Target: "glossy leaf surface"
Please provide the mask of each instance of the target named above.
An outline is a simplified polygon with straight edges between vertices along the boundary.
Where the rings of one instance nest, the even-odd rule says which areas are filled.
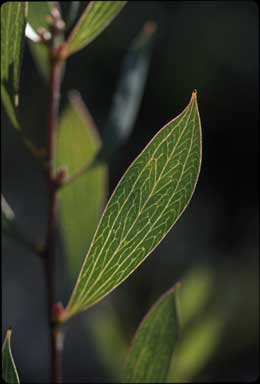
[[[1,5],[1,97],[7,113],[13,125],[18,129],[19,125],[16,114],[16,108],[19,103],[18,93],[20,76],[23,50],[24,34],[26,22],[27,2],[13,2],[9,1]]]
[[[2,350],[2,376],[3,380],[7,383],[14,384],[19,383],[19,379],[17,371],[12,354],[11,347],[11,333],[12,333],[11,329],[8,329],[6,335],[3,345]]]
[[[196,92],[193,92],[191,100],[183,112],[160,130],[130,166],[116,188],[110,199],[101,219],[87,256],[83,264],[79,277],[64,315],[65,319],[74,314],[87,308],[101,299],[116,287],[130,275],[156,247],[166,235],[188,205],[195,188],[199,173],[201,161],[201,129],[197,103]]]
[[[124,371],[123,383],[161,383],[166,382],[168,372],[173,354],[177,341],[179,330],[178,305],[176,295],[176,288],[174,287],[161,297],[156,304],[152,307],[139,326],[132,343]]]
[[[92,41],[104,30],[122,9],[126,2],[124,1],[90,1],[71,33],[69,37],[67,42],[64,47],[64,56],[67,57],[88,45]]]
[[[73,280],[77,277],[86,252],[92,239],[105,203],[106,195],[107,169],[105,165],[100,164],[86,172],[76,180],[58,191],[59,216],[65,247],[65,251],[67,256],[69,277]],[[70,96],[69,103],[62,114],[58,129],[56,168],[65,166],[70,176],[77,172],[86,164],[91,162],[99,149],[101,144],[97,129],[93,120],[78,94],[75,93]]]

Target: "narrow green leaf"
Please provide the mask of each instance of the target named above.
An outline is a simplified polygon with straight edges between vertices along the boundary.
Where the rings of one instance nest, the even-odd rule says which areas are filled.
[[[112,195],[104,212],[86,258],[64,315],[64,319],[89,307],[101,299],[115,288],[131,274],[157,246],[166,235],[186,208],[194,191],[198,178],[201,161],[201,131],[196,92],[193,92],[190,102],[183,112],[159,131],[128,169]]]
[[[30,250],[34,249],[33,244],[30,240],[28,240],[20,230],[15,218],[15,215],[13,211],[5,199],[3,195],[1,195],[1,214],[2,232],[4,235],[9,237],[23,245],[28,249]]]
[[[127,140],[133,128],[138,113],[142,98],[152,51],[156,26],[154,22],[148,21],[144,26],[142,30],[134,40],[131,45],[122,64],[121,71],[118,84],[109,117],[108,123],[105,129],[104,136],[104,147],[105,157],[109,157],[115,150]]]
[[[16,115],[16,108],[19,103],[18,92],[21,68],[23,47],[27,8],[27,2],[10,2],[12,1],[2,4],[1,9],[1,97],[7,113],[15,128],[19,129],[19,126]]]
[[[65,58],[85,47],[92,41],[105,29],[121,10],[127,1],[90,1],[71,33],[67,41],[64,46],[64,50],[63,52]]]
[[[3,345],[2,350],[2,377],[5,382],[8,383],[12,384],[19,383],[19,379],[16,367],[13,358],[11,350],[11,333],[12,333],[11,329],[8,329],[6,335]]]
[[[16,116],[16,112],[15,107],[5,87],[1,84],[1,96],[2,102],[5,108],[7,114],[10,119],[11,123],[13,124],[16,129],[20,129],[20,127]]]
[[[49,15],[51,10],[56,6],[57,6],[57,2],[51,1],[29,1],[28,4],[29,5],[28,12],[28,21],[32,27],[36,32],[40,28],[44,28],[48,30],[49,29],[49,25],[47,20],[47,16]]]
[[[14,212],[8,204],[3,195],[1,195],[1,209],[2,227],[2,231],[4,232],[8,232],[12,226],[15,218]]]
[[[57,2],[52,1],[46,2],[48,1],[29,1],[28,16],[28,21],[30,25],[36,32],[40,29],[46,29],[46,31],[49,31],[49,25],[47,21],[47,17],[52,9],[57,6]],[[47,47],[43,44],[36,42],[29,41],[29,46],[33,57],[38,68],[44,79],[48,79],[49,67],[48,51]]]
[[[168,372],[173,354],[177,341],[179,333],[179,325],[178,304],[176,286],[164,294],[160,298],[149,311],[139,326],[134,338],[129,352],[124,371],[123,383],[161,383],[166,382]]]
[[[63,20],[65,21],[66,25],[66,29],[69,29],[72,25],[76,19],[79,9],[80,5],[80,1],[71,1],[69,2],[61,2],[60,4]]]
[[[60,189],[58,195],[59,215],[67,256],[69,275],[73,282],[78,274],[84,257],[92,239],[98,223],[104,204],[106,197],[107,169],[103,163],[86,172],[80,177],[72,183]],[[75,174],[87,163],[91,162],[99,149],[101,144],[99,136],[93,120],[78,94],[75,93],[70,96],[69,103],[62,115],[58,129],[56,168],[66,167],[69,176]],[[81,235],[84,230],[84,236]]]

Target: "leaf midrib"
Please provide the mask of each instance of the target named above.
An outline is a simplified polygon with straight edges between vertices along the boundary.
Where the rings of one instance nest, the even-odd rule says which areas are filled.
[[[149,196],[134,222],[130,228],[122,241],[126,238],[130,231],[133,227],[140,216],[141,213],[147,204],[147,203],[151,197],[154,190],[158,184],[160,180],[161,176],[172,157],[175,150],[181,138],[186,131],[193,109],[193,104],[192,106],[188,105],[187,108],[178,124],[174,128],[174,130],[178,127],[186,116],[190,106],[190,112],[189,117],[185,126],[181,134],[177,140],[175,145],[160,174]],[[127,198],[122,206],[120,211],[115,219],[110,231],[108,237],[99,253],[98,257],[96,261],[93,265],[92,270],[84,287],[88,287],[88,284],[93,274],[93,272],[106,244],[109,239],[115,224],[118,218],[121,213],[123,208],[128,200],[137,182],[145,170],[152,160],[154,154],[158,149],[168,138],[174,132],[170,131],[169,133],[155,150],[151,158],[146,165],[133,185],[132,189],[131,189]],[[193,128],[193,133],[188,153],[184,163],[181,175],[178,181],[174,192],[170,200],[158,218],[155,222],[151,230],[149,230],[144,238],[135,248],[118,268],[114,272],[106,282],[110,281],[118,270],[129,258],[132,254],[138,247],[144,241],[168,207],[174,197],[185,168],[187,160],[189,156],[193,141],[194,127]],[[97,283],[104,272],[116,255],[120,251],[120,247],[113,255],[109,262],[106,266],[100,273],[95,281],[95,285]],[[88,289],[84,295],[84,290],[82,290],[76,300],[78,300],[87,294],[90,290]],[[90,302],[93,297],[107,284],[103,284],[95,294],[91,296],[88,301]],[[146,257],[150,254],[157,245],[157,243],[146,256]],[[80,282],[84,277],[84,274],[82,277],[78,277]],[[170,121],[169,125],[173,123]],[[136,267],[140,265],[141,261]],[[89,271],[85,271],[86,274]],[[84,300],[80,302],[84,303]],[[76,293],[76,286],[75,291]]]
[[[157,219],[154,223],[152,227],[146,234],[142,240],[136,246],[119,266],[113,273],[106,282],[106,283],[100,286],[98,291],[97,292],[96,290],[94,295],[90,296],[89,301],[90,302],[92,298],[96,296],[101,290],[102,293],[102,288],[106,286],[107,282],[109,282],[121,267],[125,264],[140,245],[147,237],[150,233],[155,227],[156,224],[160,219],[168,207],[175,195],[175,193],[178,187],[184,171],[190,152],[193,142],[194,131],[194,127],[193,130],[192,137],[188,153],[184,163],[181,175],[178,181],[174,192],[171,198]],[[104,270],[103,270],[95,281],[94,287],[98,281],[99,280],[101,275],[103,274]],[[150,254],[157,245],[156,243],[155,245],[146,256],[145,258]],[[112,257],[109,262],[106,266],[107,267],[113,259]],[[141,260],[136,267],[141,264],[140,263],[144,260]],[[163,238],[167,235],[168,231],[167,231],[163,237]],[[176,221],[176,220],[175,220],[172,224],[173,226]],[[182,210],[182,212],[185,208],[185,206]],[[178,219],[178,215],[176,219]],[[86,293],[90,291],[88,289],[88,291]],[[114,253],[113,258],[115,255]]]
[[[154,154],[173,132],[171,131],[163,140],[160,144],[154,151],[152,156],[138,176],[132,186],[123,204],[114,220],[109,233],[101,249],[93,266],[87,281],[86,280],[85,287],[88,283],[92,276],[97,263],[106,245],[109,240],[115,224],[130,196],[137,183],[151,162]],[[94,243],[90,247],[87,255],[81,270],[77,283],[75,287],[69,303],[68,302],[68,307],[70,306],[70,302],[72,302],[74,294],[76,291],[79,283],[84,277],[87,271],[83,274],[83,270],[86,263],[90,254],[92,247]],[[181,123],[185,117],[189,108],[189,104],[184,111],[180,121],[173,129],[175,131]],[[106,212],[106,208],[104,213],[100,220],[100,223],[93,238],[93,241],[96,241],[95,237],[100,227],[103,217]],[[110,200],[107,205],[107,208],[114,195],[117,188],[111,196]],[[140,157],[146,149],[146,146],[139,156]],[[168,125],[172,124],[174,122],[172,121],[166,125],[163,129]],[[156,139],[157,135],[151,140],[153,141]],[[81,293],[78,298],[82,297]],[[162,131],[160,130],[158,134]],[[130,167],[133,165],[131,163]],[[134,161],[137,161],[138,157],[137,159]],[[127,170],[125,173],[126,174]]]

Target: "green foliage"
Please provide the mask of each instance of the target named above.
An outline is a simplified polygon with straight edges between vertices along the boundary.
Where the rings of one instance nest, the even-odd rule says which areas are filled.
[[[199,266],[191,269],[183,279],[183,283],[180,290],[181,316],[183,326],[187,325],[192,321],[194,317],[198,316],[204,309],[206,305],[207,305],[212,294],[213,284],[213,277],[211,269],[204,266]]]
[[[11,333],[12,333],[11,329],[8,329],[6,335],[2,348],[2,379],[7,383],[14,384],[19,383],[19,379],[17,371],[12,354],[11,347]]]
[[[67,57],[85,47],[99,35],[111,22],[114,18],[122,9],[126,2],[124,1],[90,1],[71,33],[67,41],[64,46],[64,57]]]
[[[106,303],[102,306],[99,306],[98,310],[93,313],[88,323],[88,327],[93,335],[96,350],[101,363],[110,375],[113,382],[121,382],[121,372],[127,352],[127,342],[123,330],[123,326],[116,311],[110,303]]]
[[[123,383],[162,383],[166,380],[172,357],[177,342],[179,331],[178,302],[176,287],[174,287],[164,294],[150,310],[141,323],[136,333],[131,346],[124,371]]]
[[[32,250],[33,246],[31,242],[23,235],[18,226],[16,221],[14,212],[13,211],[5,199],[3,195],[1,195],[1,215],[2,231],[3,235],[7,236],[18,242],[31,250]]]
[[[80,5],[80,1],[71,1],[69,2],[61,2],[60,4],[62,16],[66,24],[66,29],[69,29],[76,19],[79,9]]]
[[[26,36],[33,41],[29,43],[36,62],[46,79],[50,74],[50,106],[47,157],[45,151],[41,157],[47,170],[49,190],[49,208],[46,247],[35,247],[18,230],[13,212],[2,196],[2,226],[5,233],[19,240],[41,256],[46,257],[46,279],[48,283],[49,313],[53,310],[52,258],[54,253],[54,231],[56,219],[55,193],[58,201],[58,217],[64,241],[70,279],[74,280],[80,271],[77,281],[66,309],[55,304],[54,323],[51,340],[53,348],[59,350],[55,340],[62,322],[95,304],[119,285],[142,263],[164,238],[189,204],[199,176],[201,161],[201,130],[196,91],[185,109],[157,133],[130,166],[114,191],[101,218],[101,212],[106,195],[107,167],[104,163],[128,137],[134,124],[141,101],[152,49],[155,24],[149,21],[130,47],[123,64],[118,86],[105,132],[103,147],[91,115],[78,94],[73,93],[57,124],[57,112],[59,108],[59,89],[66,59],[71,55],[85,47],[105,29],[125,5],[126,1],[90,1],[65,43],[63,33],[64,27],[60,12],[65,16],[67,28],[74,22],[80,2],[74,1],[69,8],[56,2],[30,2]],[[182,344],[177,344],[179,325],[175,287],[161,297],[148,313],[137,330],[127,360],[124,373],[124,382],[165,382],[169,376],[174,380],[195,374],[206,359],[211,350],[205,347],[206,343],[215,343],[218,328],[211,317],[190,332],[187,339],[182,339]],[[27,2],[7,2],[1,8],[1,96],[9,117],[16,128],[19,128],[16,113],[23,41],[25,33]],[[116,375],[126,353],[126,344],[112,311],[97,319],[92,327],[107,364]],[[19,382],[10,347],[11,330],[8,329],[2,352],[2,367],[4,381],[15,383]],[[184,310],[185,322],[189,322],[198,308],[187,301]],[[200,286],[195,278],[197,289],[193,290],[193,300],[198,301],[207,287],[207,279]],[[37,158],[41,156],[32,144],[22,133],[21,137]],[[173,376],[171,369],[172,355],[176,345],[178,352]],[[186,376],[187,367],[191,367]]]
[[[182,331],[176,347],[175,355],[171,363],[171,367],[169,371],[168,382],[172,383],[189,382],[202,372],[205,367],[214,356],[220,341],[224,324],[224,320],[217,308],[210,306],[210,299],[212,299],[213,289],[213,274],[210,268],[204,266],[191,269],[183,279],[179,292],[181,323]]]
[[[37,32],[39,28],[44,28],[49,29],[49,25],[48,22],[47,17],[50,13],[51,10],[55,7],[57,2],[49,1],[29,1],[28,4],[29,5],[28,12],[28,21],[32,28]]]
[[[16,114],[16,108],[19,103],[18,93],[22,59],[24,36],[27,8],[27,2],[13,2],[9,1],[1,5],[1,97],[7,113],[11,121],[15,128],[19,129],[19,125]]]
[[[108,123],[105,128],[104,137],[104,149],[103,149],[105,157],[108,158],[127,140],[133,128],[141,102],[142,98],[152,52],[156,28],[156,24],[152,22],[147,22],[134,40],[129,48],[121,66],[120,75],[117,87],[109,117]]]
[[[58,193],[59,217],[65,244],[65,252],[67,256],[69,275],[72,281],[77,277],[86,251],[89,247],[91,241],[95,231],[106,199],[107,169],[104,164],[99,164],[90,169],[70,184],[61,188]],[[69,102],[61,117],[58,129],[56,164],[56,168],[64,167],[69,176],[73,176],[76,173],[83,167],[92,162],[101,145],[101,142],[94,122],[91,116],[79,95],[74,92],[70,94]]]
[[[1,212],[2,230],[5,232],[10,232],[14,222],[15,218],[14,212],[8,204],[3,195],[1,195]]]
[[[144,260],[155,248],[166,235],[188,205],[194,190],[199,174],[201,159],[201,132],[196,93],[194,92],[188,105],[183,112],[159,131],[128,169],[113,193],[105,210],[86,258],[83,264],[78,280],[66,310],[65,317],[69,317],[74,314],[87,308],[101,299],[128,277]]]
[[[28,10],[28,22],[33,29],[36,33],[44,28],[47,31],[49,31],[49,25],[47,21],[47,18],[51,10],[57,7],[57,2],[51,1],[48,2],[44,1],[29,1],[28,4],[29,5]],[[49,65],[48,50],[47,46],[41,43],[37,42],[29,41],[29,46],[36,64],[40,72],[46,81],[48,79],[49,69]]]
[[[168,382],[173,383],[187,383],[202,371],[205,366],[214,355],[219,344],[223,324],[217,312],[211,312],[205,316],[191,328],[186,331],[182,337],[181,341],[178,343],[175,356],[172,362],[172,366]]]

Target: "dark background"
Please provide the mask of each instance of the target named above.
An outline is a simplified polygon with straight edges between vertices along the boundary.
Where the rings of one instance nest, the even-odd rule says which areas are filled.
[[[72,88],[80,91],[101,132],[107,118],[120,68],[120,64],[129,44],[148,18],[157,22],[158,30],[145,92],[133,133],[125,145],[118,151],[110,165],[110,194],[127,167],[153,135],[168,121],[182,111],[189,100],[193,89],[197,88],[203,135],[203,157],[201,173],[196,191],[190,205],[169,235],[143,265],[122,285],[105,300],[113,303],[126,334],[129,339],[143,315],[160,294],[179,280],[194,266],[206,264],[215,277],[212,301],[218,310],[228,315],[228,321],[214,356],[194,381],[253,381],[259,376],[259,290],[258,227],[258,126],[259,82],[258,43],[259,30],[258,5],[252,1],[196,1],[158,2],[130,1],[106,31],[87,47],[69,59],[62,89],[63,96]],[[41,261],[8,239],[3,238],[2,249],[2,309],[3,333],[10,323],[13,327],[13,351],[22,382],[46,382],[48,377],[47,330],[45,319],[45,291]],[[46,192],[43,178],[3,113],[2,144],[2,191],[15,212],[18,222],[27,233],[39,239],[44,236],[46,223]],[[64,381],[69,382],[88,382],[109,381],[110,377],[97,352],[94,338],[87,325],[96,309],[94,308],[72,320],[66,331],[64,359]],[[21,82],[21,111],[24,130],[39,146],[46,141],[47,88],[34,65],[29,49],[26,45]],[[59,251],[60,258],[57,277],[58,299],[66,304],[71,289],[67,283],[65,264]]]

